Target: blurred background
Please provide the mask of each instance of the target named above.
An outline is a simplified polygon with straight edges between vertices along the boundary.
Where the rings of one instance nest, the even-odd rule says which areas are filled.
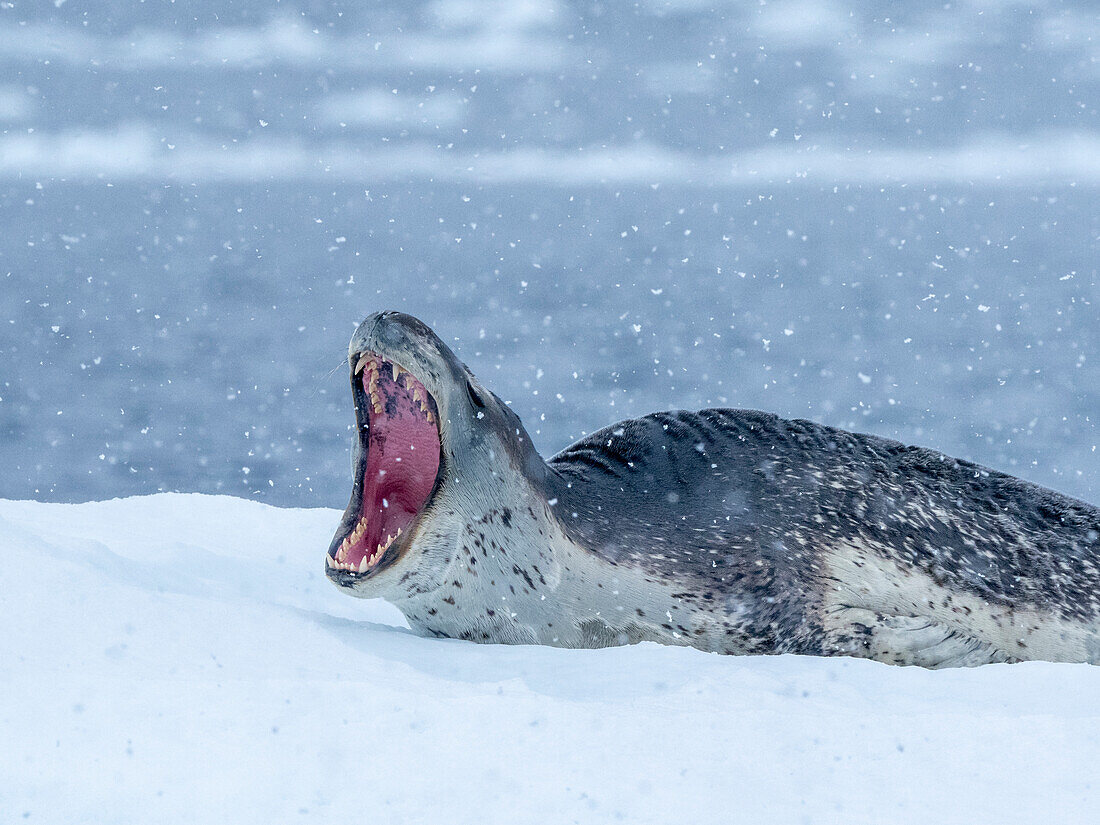
[[[545,456],[611,421],[665,408],[750,407],[931,446],[1096,502],[1100,499],[1100,292],[1096,270],[1100,243],[1100,15],[1094,2],[724,2],[646,0],[636,3],[446,0],[427,2],[8,2],[0,10],[0,497],[74,501],[174,490],[232,494],[284,505],[343,507],[350,489],[351,406],[345,359],[348,336],[366,313],[392,307],[421,316],[522,417]]]

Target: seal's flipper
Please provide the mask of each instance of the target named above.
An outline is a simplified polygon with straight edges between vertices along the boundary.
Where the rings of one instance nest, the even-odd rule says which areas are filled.
[[[828,653],[855,656],[900,665],[915,665],[928,668],[967,667],[985,664],[1014,662],[1018,660],[989,643],[923,616],[890,615],[855,607],[844,607],[831,612],[829,623],[834,629],[827,634]]]

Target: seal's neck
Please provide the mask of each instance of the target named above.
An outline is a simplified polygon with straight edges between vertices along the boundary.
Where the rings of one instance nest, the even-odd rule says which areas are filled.
[[[568,520],[579,516],[568,505],[584,492],[565,482],[538,457],[541,468],[531,466],[527,456],[522,469],[510,461],[493,461],[491,473],[468,474],[455,486],[462,494],[451,496],[418,541],[422,549],[421,561],[386,598],[399,607],[417,632],[484,642],[541,644],[568,647],[598,647],[657,639],[667,644],[688,643],[669,618],[680,608],[666,585],[648,580],[636,567],[615,564],[572,538],[577,532],[567,528]]]

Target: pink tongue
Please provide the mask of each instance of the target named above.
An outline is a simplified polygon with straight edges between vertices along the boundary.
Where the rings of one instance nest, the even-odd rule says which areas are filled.
[[[400,384],[394,381],[389,366],[380,369],[376,393],[383,412],[370,411],[368,461],[364,479],[361,515],[370,518],[362,540],[349,550],[349,561],[356,564],[380,544],[385,545],[389,537],[408,527],[431,493],[438,470],[440,445],[436,425],[430,422],[406,384],[417,386],[414,378],[402,376]],[[364,390],[370,395],[364,370]],[[426,392],[421,388],[420,397],[427,398]]]

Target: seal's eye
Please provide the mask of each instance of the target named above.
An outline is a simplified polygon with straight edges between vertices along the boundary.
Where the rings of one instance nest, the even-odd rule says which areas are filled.
[[[474,388],[471,382],[467,379],[466,386],[468,395],[472,403],[477,407],[483,409],[486,405],[478,390]]]

